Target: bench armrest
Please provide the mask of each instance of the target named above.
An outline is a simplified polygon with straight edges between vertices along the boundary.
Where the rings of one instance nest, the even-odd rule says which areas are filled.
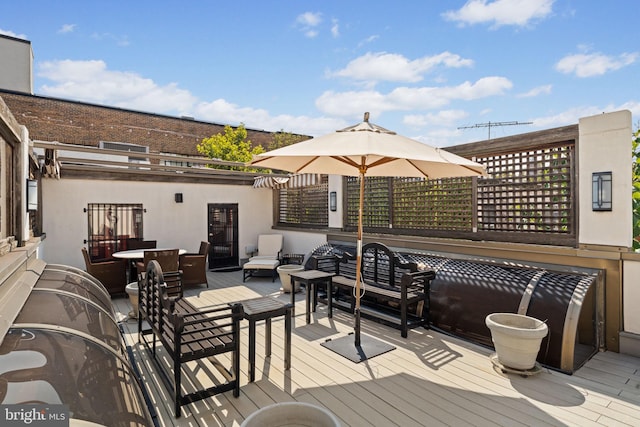
[[[402,275],[400,283],[401,289],[403,293],[409,290],[414,290],[424,292],[426,295],[429,291],[431,279],[432,281],[435,277],[435,272],[432,270],[422,270],[413,272],[405,273]]]
[[[338,263],[341,262],[341,257],[337,255],[333,254],[327,255],[317,255],[311,256],[311,265],[312,269],[323,271],[331,273],[336,273],[339,271],[338,267]]]
[[[175,327],[176,333],[181,334],[186,326],[195,327],[189,331],[191,333],[198,329],[199,325],[207,325],[202,329],[210,329],[212,321],[218,327],[230,326],[242,319],[243,315],[242,305],[238,303],[221,305],[217,307],[203,310],[199,310],[191,305],[187,303],[194,311],[184,312],[167,312],[168,319]],[[225,324],[220,322],[225,320]]]

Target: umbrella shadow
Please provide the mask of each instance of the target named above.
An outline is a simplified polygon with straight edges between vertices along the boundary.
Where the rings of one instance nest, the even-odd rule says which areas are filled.
[[[422,362],[433,370],[437,370],[461,357],[461,353],[457,352],[430,330],[419,328],[410,330],[408,339],[402,338],[399,331],[371,321],[362,322],[362,333],[384,341],[395,346],[415,353]],[[293,332],[309,341],[333,338],[340,332],[336,326],[337,323],[351,326],[353,322],[353,316],[347,312],[335,311],[333,318],[327,319],[329,326],[314,321],[312,314],[312,323],[296,327]]]
[[[567,407],[579,406],[585,402],[585,394],[578,389],[563,381],[560,376],[556,377],[558,381],[552,381],[553,385],[541,392],[540,387],[536,387],[535,378],[525,378],[518,375],[511,375],[505,374],[496,369],[499,374],[504,376],[508,376],[512,386],[517,392],[533,400],[544,403],[560,407],[560,406]]]
[[[455,425],[484,424],[489,424],[502,425],[525,424],[566,425],[559,420],[537,407],[527,399],[473,391],[447,385],[439,384],[405,373],[400,373],[385,377],[362,381],[296,390],[293,395],[297,400],[310,400],[310,397],[331,411],[347,425],[425,425],[434,424]],[[408,399],[408,395],[416,397]]]

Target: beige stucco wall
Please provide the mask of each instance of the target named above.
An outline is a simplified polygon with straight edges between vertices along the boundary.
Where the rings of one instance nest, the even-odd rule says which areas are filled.
[[[42,179],[43,232],[47,235],[42,245],[41,258],[48,263],[60,263],[85,269],[81,251],[88,236],[87,214],[83,210],[90,203],[142,203],[146,212],[144,216],[144,238],[158,240],[158,247],[180,247],[196,253],[202,240],[208,240],[207,205],[211,203],[237,203],[239,218],[239,258],[245,258],[244,246],[256,244],[258,234],[272,232],[272,200],[271,189],[255,189],[249,186],[172,183],[162,183],[65,179]],[[175,203],[174,193],[183,193],[183,203]]]
[[[623,110],[579,119],[579,147],[578,151],[579,179],[579,244],[591,244],[617,246],[627,248],[632,246],[632,210],[631,189],[632,164],[631,160],[632,146],[631,111]],[[613,187],[612,197],[613,207],[612,212],[592,212],[591,181],[593,172],[612,171]]]

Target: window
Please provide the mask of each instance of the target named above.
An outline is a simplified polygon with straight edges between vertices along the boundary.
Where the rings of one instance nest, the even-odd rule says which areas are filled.
[[[127,249],[127,243],[128,239],[143,239],[143,209],[142,204],[89,204],[87,209],[88,217],[88,251],[92,260],[110,259],[112,254],[115,252]]]
[[[191,167],[200,168],[205,167],[199,163],[194,163],[187,161],[179,160],[161,159],[159,164],[163,166],[186,167]],[[194,157],[194,159],[202,160],[202,157],[197,158],[193,156],[184,155],[172,153],[162,152],[160,154],[164,156],[171,157],[178,157],[183,158]]]
[[[103,149],[118,150],[131,153],[149,154],[149,147],[135,144],[119,142],[101,141],[100,140],[99,147]],[[149,159],[147,157],[139,156],[128,156],[128,161],[132,163],[149,163]]]

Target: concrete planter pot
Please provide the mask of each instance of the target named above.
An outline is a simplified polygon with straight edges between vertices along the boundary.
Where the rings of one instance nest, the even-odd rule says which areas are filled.
[[[290,264],[286,264],[277,267],[277,271],[279,275],[283,290],[286,293],[290,293],[292,288],[290,273],[299,272],[304,271],[304,267],[300,265]],[[296,288],[294,292],[299,292],[299,284],[296,283]]]
[[[132,282],[126,285],[125,290],[128,295],[133,309],[131,313],[129,313],[129,317],[137,319],[139,314],[138,307],[139,307],[138,284],[137,282]]]
[[[506,367],[517,370],[529,370],[534,368],[542,340],[548,334],[548,328],[546,323],[532,317],[510,313],[494,313],[487,316],[485,320],[486,325],[490,329],[498,360],[502,364]]]
[[[329,411],[322,407],[302,402],[285,402],[283,403],[278,403],[264,407],[253,413],[242,422],[241,427],[273,427],[296,426],[333,427],[337,427],[341,426],[340,421]]]

